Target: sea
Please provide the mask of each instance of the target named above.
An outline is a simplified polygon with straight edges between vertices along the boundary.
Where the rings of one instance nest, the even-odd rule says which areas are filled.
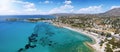
[[[19,21],[7,21],[4,19],[9,18],[42,18],[40,17],[45,18],[55,18],[54,16],[48,15],[12,15],[8,16],[7,14],[7,16],[3,15],[5,16],[0,16],[0,52],[93,52],[93,51],[89,46],[85,45],[85,41],[86,42],[92,43],[93,41],[90,37],[83,35],[85,34],[80,33],[64,28],[55,26],[48,22],[37,22],[31,23],[33,22]],[[26,45],[30,45],[28,46],[26,48]],[[29,40],[33,39],[32,40],[32,41]]]

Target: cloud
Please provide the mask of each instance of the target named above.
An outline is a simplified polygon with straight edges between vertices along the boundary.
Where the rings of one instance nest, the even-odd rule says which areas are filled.
[[[48,12],[51,13],[80,13],[91,14],[104,12],[102,10],[102,5],[94,6],[90,6],[85,8],[81,8],[78,10],[74,10],[74,6],[71,5],[72,2],[69,0],[70,1],[67,0],[64,2],[65,4],[59,7],[54,8]]]
[[[18,0],[16,0],[11,2],[19,4],[25,4],[23,5],[28,4],[31,2],[25,2]]]
[[[72,2],[70,1],[65,0],[67,1],[64,2],[65,4],[59,7],[54,8],[49,11],[50,14],[53,13],[51,14],[56,13],[68,13],[72,11],[73,11],[74,6],[71,5]]]
[[[111,6],[110,10],[111,9],[116,8],[120,8],[120,6]]]
[[[18,10],[20,9],[16,10],[18,13],[19,14],[24,14],[22,13],[27,14],[38,14],[42,11],[38,9],[37,9],[34,3],[30,2],[26,2],[18,0],[19,1],[12,1],[15,3],[21,5],[16,7],[19,7],[22,9]],[[20,6],[21,6],[22,7],[20,7]]]
[[[81,8],[76,12],[79,13],[90,13],[90,14],[94,13],[98,13],[102,12],[102,5],[98,5],[100,6],[90,6],[86,8]]]
[[[35,3],[25,1],[19,0],[0,0],[1,1],[0,4],[0,14],[46,14],[61,13],[98,13],[102,12],[102,5],[94,6],[90,6],[85,8],[81,8],[78,10],[74,10],[74,6],[70,4],[72,4],[72,1],[68,0],[66,0],[63,2],[64,4],[58,7],[56,7],[52,9],[49,11],[45,11],[41,10],[36,7]],[[46,0],[40,3],[47,4],[52,3],[52,1]],[[113,6],[110,8],[116,8],[120,7],[120,6]]]
[[[44,1],[45,4],[54,3],[51,1],[45,0],[47,1]]]
[[[19,15],[23,14],[21,15],[25,14],[23,15],[30,14],[47,14],[47,12],[45,12],[39,9],[37,9],[35,4],[31,2],[26,2],[28,1],[25,2],[21,0],[2,0],[2,2],[0,2],[0,15],[15,15],[13,14],[17,15],[21,14]]]
[[[20,0],[9,0],[9,1],[6,1],[7,0],[3,1],[3,3],[2,2],[0,2],[0,15],[29,15],[29,14],[47,14],[48,13],[36,8],[36,5],[33,3],[32,2],[27,2],[28,1],[25,2]],[[14,4],[12,5],[12,4]],[[10,4],[9,4],[10,3]],[[10,6],[9,6],[10,5]],[[12,8],[13,7],[13,8]]]
[[[12,1],[14,0],[0,0],[0,15],[3,14],[13,13],[14,11],[11,6],[12,5]]]
[[[60,9],[71,9],[75,7],[71,5],[63,5],[65,6],[61,6]]]
[[[24,11],[36,11],[37,10],[34,3],[29,2],[17,1],[12,1],[15,3],[22,5],[23,12]]]
[[[37,11],[37,10],[34,4],[33,3],[29,3],[29,4],[24,5],[25,11],[31,12],[32,11]]]
[[[17,12],[11,9],[7,9],[9,10],[0,10],[0,15],[6,15],[13,14],[17,13]]]
[[[67,0],[63,3],[67,4],[71,4],[72,2],[69,0]]]
[[[54,2],[47,0],[43,1],[45,2],[41,2],[41,1],[38,3],[43,4],[41,3],[45,4],[49,4]]]

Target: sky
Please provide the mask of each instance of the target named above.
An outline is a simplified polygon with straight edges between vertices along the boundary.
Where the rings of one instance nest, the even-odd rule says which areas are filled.
[[[120,8],[120,0],[0,0],[0,15],[27,15],[31,14],[29,15],[34,14],[46,14],[44,15],[48,14],[63,13],[75,13],[79,14],[80,13],[89,14],[102,13],[114,8]]]

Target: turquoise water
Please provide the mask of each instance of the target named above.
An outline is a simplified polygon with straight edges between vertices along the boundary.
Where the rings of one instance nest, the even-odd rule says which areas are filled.
[[[38,34],[38,37],[36,37],[37,41],[36,42],[32,42],[32,44],[36,45],[36,47],[23,50],[25,52],[92,52],[92,50],[90,50],[86,45],[85,47],[84,42],[93,42],[91,41],[93,40],[88,37],[79,33],[63,28],[58,27],[51,25],[53,24],[40,22],[39,23],[35,23],[21,22],[3,22],[1,23],[0,24],[0,52],[17,52],[20,48],[24,48],[27,43],[28,45],[28,37],[30,37],[32,33],[37,34]]]
[[[30,35],[33,31],[35,24],[34,23],[20,22],[4,22],[0,23],[0,52],[17,52],[15,51],[19,49],[19,48],[24,46],[27,42],[27,37],[30,36]]]

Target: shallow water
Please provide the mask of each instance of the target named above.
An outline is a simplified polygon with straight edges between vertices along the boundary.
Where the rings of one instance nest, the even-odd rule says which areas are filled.
[[[39,51],[44,52],[92,52],[92,50],[90,50],[86,45],[85,47],[84,42],[93,42],[91,41],[93,40],[88,37],[79,33],[63,28],[57,27],[52,25],[52,24],[40,22],[39,23],[35,23],[19,22],[3,22],[5,23],[0,23],[0,52],[16,52],[18,49],[23,48],[24,48],[24,47],[28,42],[28,37],[31,36],[32,33],[38,34],[38,37],[36,37],[37,41],[38,42],[31,42],[37,46],[34,48],[30,48],[23,51],[27,52],[41,52]],[[51,42],[53,43],[50,43]]]

